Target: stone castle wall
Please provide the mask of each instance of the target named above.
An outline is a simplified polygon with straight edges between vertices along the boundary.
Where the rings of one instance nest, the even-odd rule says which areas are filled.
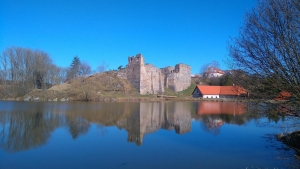
[[[142,54],[139,54],[135,56],[137,57],[128,57],[128,65],[126,67],[126,74],[127,78],[136,89],[140,92],[140,88],[141,74],[141,67],[145,66],[144,65],[144,61],[142,56],[140,55]]]
[[[128,57],[128,64],[125,70],[126,70],[124,75],[124,70],[118,71],[118,76],[123,78],[127,78],[132,84],[139,92],[141,94],[160,94],[164,93],[164,87],[169,88],[176,92],[178,92],[186,89],[190,86],[191,82],[191,72],[190,74],[191,69],[188,65],[182,64],[178,64],[174,67],[168,67],[160,69],[150,64],[145,64],[143,56],[140,54],[135,55],[137,56]]]
[[[140,90],[140,94],[160,94],[164,93],[164,89],[162,75],[160,69],[157,68],[150,64],[147,64],[143,67],[141,67],[141,73]]]
[[[176,92],[178,92],[187,89],[191,84],[191,69],[188,65],[182,64],[178,64],[174,67],[176,68],[170,67],[169,67],[161,69],[162,73],[164,73],[165,74],[164,79],[164,85],[169,88]]]
[[[177,92],[182,91],[188,88],[191,84],[191,70],[190,66],[183,64],[178,64],[175,66],[174,79],[174,91]]]

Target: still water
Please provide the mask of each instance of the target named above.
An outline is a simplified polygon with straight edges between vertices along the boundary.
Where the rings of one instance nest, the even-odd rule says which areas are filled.
[[[225,102],[150,102],[134,103],[130,102],[118,103],[92,102],[28,102],[0,101],[0,169],[29,168],[149,168],[275,168],[290,168],[295,159],[291,158],[294,152],[275,140],[273,135],[282,132],[286,132],[289,128],[284,126],[292,120],[288,118],[277,118],[263,117],[257,113],[249,112],[249,108],[241,103]]]

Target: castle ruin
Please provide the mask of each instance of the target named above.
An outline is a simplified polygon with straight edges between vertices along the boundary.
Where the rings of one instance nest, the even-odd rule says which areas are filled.
[[[145,103],[139,103],[137,108],[131,114],[128,118],[117,121],[117,126],[122,129],[123,128],[128,132],[128,136],[127,141],[135,143],[137,145],[142,145],[144,138],[145,134],[153,133],[161,129],[171,130],[175,130],[176,134],[183,134],[188,133],[191,129],[191,117],[190,108],[188,104],[180,103],[175,104],[170,102],[166,103],[167,102],[149,102]]]
[[[128,63],[125,70],[118,72],[120,76],[129,80],[132,84],[139,92],[141,94],[160,94],[164,93],[164,87],[169,88],[175,92],[178,92],[186,89],[190,86],[191,82],[191,70],[190,66],[183,64],[178,64],[173,67],[168,67],[159,69],[151,64],[145,64],[142,54],[138,54],[135,56],[128,57]]]

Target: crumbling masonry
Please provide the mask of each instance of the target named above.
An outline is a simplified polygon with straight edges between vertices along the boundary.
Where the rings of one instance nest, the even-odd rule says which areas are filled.
[[[188,65],[182,64],[178,64],[174,67],[168,67],[160,69],[150,64],[145,64],[142,54],[137,54],[136,56],[128,57],[128,64],[125,69],[118,72],[120,77],[128,79],[137,90],[142,94],[164,94],[164,87],[171,88],[174,92],[178,92],[186,89],[190,86],[191,82],[191,69]]]

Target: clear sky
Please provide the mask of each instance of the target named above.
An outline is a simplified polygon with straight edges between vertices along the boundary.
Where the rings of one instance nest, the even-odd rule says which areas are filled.
[[[192,73],[198,73],[201,66],[214,60],[219,61],[221,69],[228,69],[224,61],[228,55],[227,44],[231,37],[237,36],[240,28],[243,24],[244,13],[255,6],[256,0],[58,0],[0,0],[0,52],[11,46],[23,47],[42,50],[48,53],[57,66],[66,67],[70,66],[72,60],[75,55],[79,56],[80,60],[88,62],[94,70],[104,61],[109,65],[108,69],[117,69],[118,66],[127,64],[127,57],[142,53],[146,63],[150,63],[160,68],[168,66],[174,66],[178,63],[185,63],[192,67]]]

